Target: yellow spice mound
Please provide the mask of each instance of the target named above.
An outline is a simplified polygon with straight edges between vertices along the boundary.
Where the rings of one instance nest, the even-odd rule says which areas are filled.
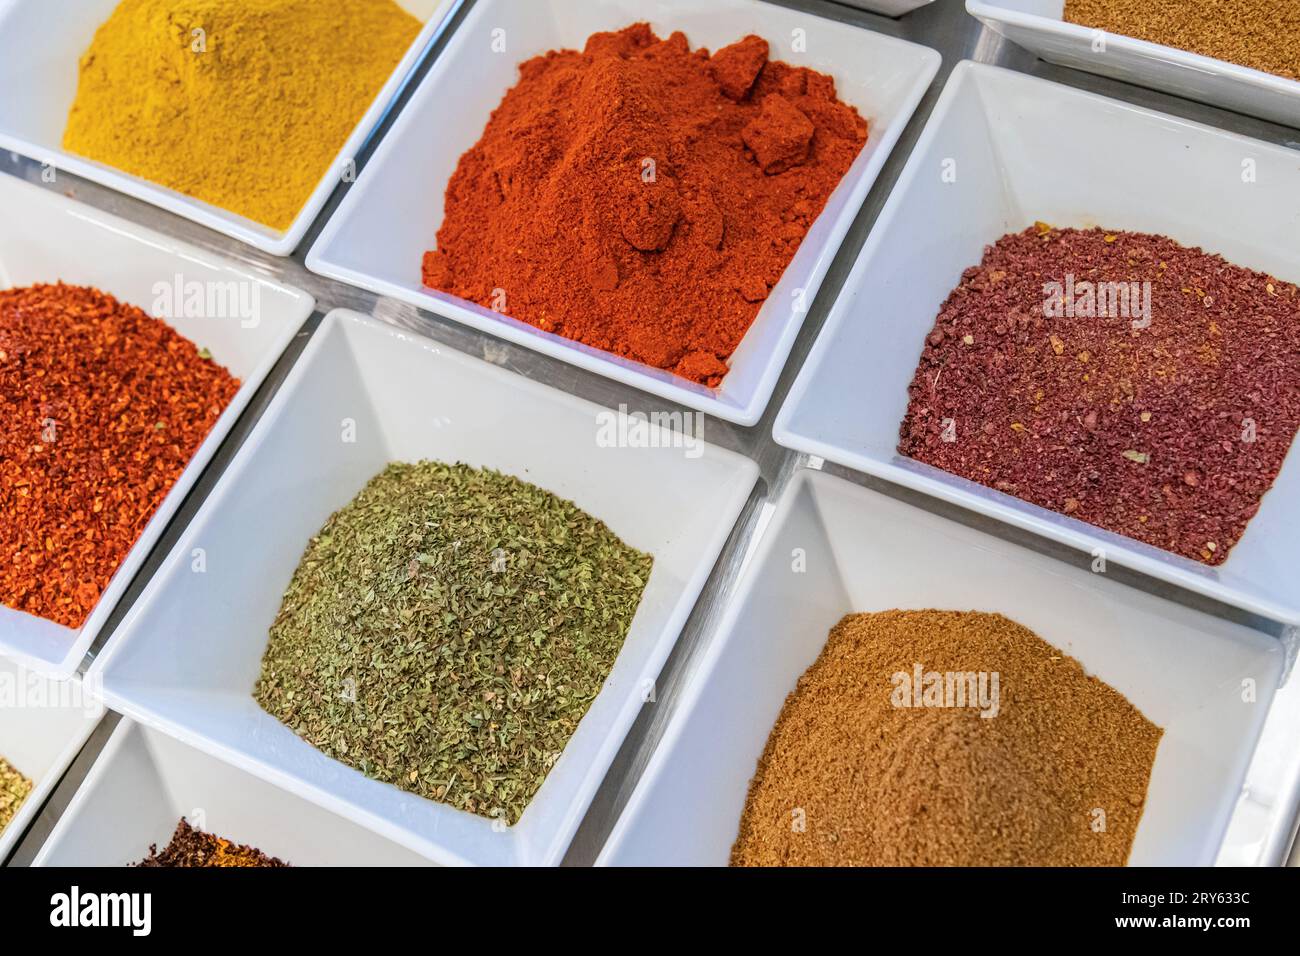
[[[79,85],[64,137],[64,148],[281,230],[289,226],[340,152],[346,140],[419,31],[422,23],[389,0],[123,0],[99,30],[80,63]]]

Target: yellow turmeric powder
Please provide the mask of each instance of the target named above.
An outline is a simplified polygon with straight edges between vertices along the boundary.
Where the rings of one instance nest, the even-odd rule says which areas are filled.
[[[81,61],[79,84],[64,136],[65,149],[181,192],[279,230],[288,228],[338,155],[345,142],[418,33],[422,23],[391,0],[123,0],[99,29]]]

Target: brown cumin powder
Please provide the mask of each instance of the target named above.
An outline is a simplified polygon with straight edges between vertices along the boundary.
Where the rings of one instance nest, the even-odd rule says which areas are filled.
[[[1117,691],[1085,672],[1079,663],[1022,626],[998,614],[925,610],[847,615],[832,630],[824,650],[787,699],[753,777],[731,862],[742,866],[1057,865],[1124,865],[1142,813],[1161,731]],[[925,672],[997,672],[997,709],[969,706],[897,706],[900,674],[912,678],[919,663]]]
[[[1068,22],[1173,47],[1295,80],[1300,80],[1300,4],[1293,0],[1067,0],[1062,17]]]

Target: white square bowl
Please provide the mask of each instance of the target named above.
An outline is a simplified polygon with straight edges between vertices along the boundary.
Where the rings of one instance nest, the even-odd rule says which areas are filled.
[[[103,705],[77,680],[55,680],[24,668],[12,660],[0,657],[0,756],[32,782],[33,789],[7,827],[0,831],[0,866],[10,854],[102,717]]]
[[[111,706],[363,824],[442,863],[545,864],[558,862],[642,703],[646,682],[655,680],[757,479],[758,466],[744,457],[706,445],[693,460],[680,448],[598,447],[599,407],[359,315],[335,310],[325,320],[209,499],[89,673],[101,677]],[[606,684],[518,823],[501,832],[487,819],[379,783],[319,752],[259,707],[252,696],[271,624],[308,539],[386,463],[432,459],[495,468],[544,487],[604,521],[625,543],[654,555],[654,568],[629,633]],[[207,571],[192,573],[193,553],[202,548]],[[355,442],[342,441],[343,421],[354,422]]]
[[[787,696],[821,651],[829,631],[845,614],[900,609],[970,610],[1003,613],[1078,660],[1088,672],[1112,686],[1165,731],[1157,752],[1146,803],[1129,860],[1134,865],[1212,864],[1284,665],[1282,643],[1259,633],[1118,584],[1103,575],[1041,559],[1038,554],[837,478],[806,470],[797,474],[779,503],[762,541],[745,568],[733,599],[598,861],[601,865],[725,865],[736,837],[751,777]],[[1242,681],[1254,680],[1258,699],[1244,703]],[[802,549],[806,570],[795,571],[791,555]]]
[[[33,862],[37,866],[114,867],[135,864],[148,856],[150,846],[166,847],[182,817],[198,828],[239,844],[248,845],[294,866],[428,866],[426,859],[358,825],[166,735],[123,718]]]
[[[1293,445],[1277,480],[1224,564],[1211,567],[1026,502],[898,454],[899,430],[908,402],[908,387],[940,307],[967,268],[979,264],[985,246],[1040,219],[1056,226],[1096,227],[1162,234],[1289,281],[1300,281],[1300,163],[1295,152],[1006,70],[964,62],[957,66],[774,424],[776,442],[911,487],[1090,553],[1101,550],[1108,560],[1281,622],[1300,622],[1300,593],[1294,578],[1300,563],[1300,454]],[[1245,160],[1255,163],[1256,182],[1242,182]],[[956,182],[945,182],[944,170],[955,169]]]
[[[309,294],[269,280],[214,255],[8,176],[0,176],[0,288],[57,282],[93,286],[166,321],[183,336],[205,348],[243,384],[140,535],[79,631],[0,605],[0,653],[13,655],[32,667],[63,677],[74,672],[160,535],[260,384],[315,307]],[[179,278],[187,289],[234,291],[226,301],[233,307],[241,294],[248,311],[222,306],[216,295],[209,297],[220,314],[206,315],[207,307],[174,311],[161,300],[176,298],[159,293],[174,289]]]
[[[311,249],[305,264],[314,272],[390,296],[672,401],[746,426],[758,421],[805,316],[797,302],[811,303],[850,223],[938,68],[941,57],[934,50],[758,0],[664,0],[651,6],[630,0],[479,0],[458,28]],[[769,40],[772,57],[833,75],[840,98],[856,107],[869,122],[869,141],[833,194],[730,360],[730,370],[717,390],[656,369],[573,341],[422,285],[422,253],[435,247],[446,187],[462,154],[478,141],[492,111],[518,79],[518,63],[552,49],[581,48],[592,33],[619,29],[646,18],[661,36],[681,29],[694,47],[719,48],[753,31]],[[806,54],[791,50],[792,36],[801,29],[806,37]],[[497,30],[505,30],[506,53],[490,52]]]
[[[966,0],[967,11],[994,31],[1050,62],[1139,85],[1295,127],[1300,127],[1300,82],[1181,49],[1098,30],[1062,20],[1066,0]]]
[[[270,253],[285,256],[293,252],[349,166],[365,144],[427,48],[434,42],[461,0],[396,0],[403,7],[426,24],[375,98],[287,231],[281,231],[102,163],[63,150],[62,143],[68,114],[76,95],[80,57],[87,51],[96,31],[118,5],[119,0],[0,0],[0,84],[6,91],[0,102],[0,146],[140,199]],[[249,144],[249,149],[260,149],[256,137]]]
[[[845,5],[896,18],[936,1],[934,0],[837,0]]]

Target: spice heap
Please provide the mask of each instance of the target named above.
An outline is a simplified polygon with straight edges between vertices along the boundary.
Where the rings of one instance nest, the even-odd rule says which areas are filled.
[[[34,784],[0,756],[0,834],[16,816],[19,809],[31,792]]]
[[[1186,0],[1065,0],[1064,19],[1069,22],[1209,56],[1295,80],[1300,80],[1300,5],[1293,0],[1213,0],[1209,2]]]
[[[80,80],[63,139],[65,149],[283,231],[293,222],[421,28],[421,24],[391,0],[358,0],[323,4],[313,0],[123,0],[96,33],[80,64]]]
[[[1296,286],[1157,235],[1055,228],[1042,224],[999,240],[946,300],[922,351],[901,430],[900,453],[1100,527],[1208,564],[1223,563],[1274,481],[1300,424],[1300,298]]]
[[[830,195],[866,142],[868,125],[853,108],[838,101],[831,77],[768,59],[768,43],[752,34],[710,56],[706,49],[692,50],[680,31],[661,41],[645,23],[590,37],[583,51],[553,51],[521,64],[519,81],[495,110],[480,141],[462,157],[446,191],[444,220],[422,266],[425,285],[494,309],[555,334],[713,386],[727,373],[727,362]]]
[[[236,867],[241,868],[282,868],[290,866],[279,859],[271,857],[252,847],[235,844],[230,841],[194,828],[182,817],[169,844],[160,852],[155,844],[150,847],[150,855],[136,865],[141,867],[204,868]]]
[[[498,472],[430,461],[390,465],[327,522],[305,551],[274,622],[254,695],[261,706],[320,750],[376,779],[474,813],[516,823],[601,689],[627,634],[650,573],[652,558],[624,545],[606,526],[550,492]]]
[[[998,614],[935,611],[889,611],[845,616],[831,632],[823,652],[788,697],[753,778],[732,857],[733,865],[963,866],[968,865],[1124,865],[1141,816],[1161,732],[1122,696],[1030,631]]]
[[[164,322],[95,289],[57,284],[0,290],[0,451],[0,603],[79,629],[142,530],[238,389],[239,382]]]

